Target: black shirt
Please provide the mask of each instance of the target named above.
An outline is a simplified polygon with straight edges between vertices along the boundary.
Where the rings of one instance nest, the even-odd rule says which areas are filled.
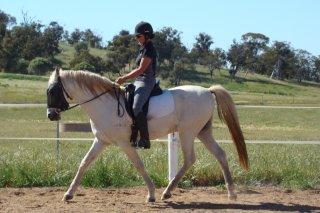
[[[155,78],[156,72],[157,58],[157,54],[156,50],[151,41],[150,41],[141,47],[139,54],[136,60],[136,65],[139,66],[142,58],[144,57],[148,57],[152,60],[150,65],[147,68],[144,73],[141,74],[136,80],[148,81],[150,79],[154,80]]]

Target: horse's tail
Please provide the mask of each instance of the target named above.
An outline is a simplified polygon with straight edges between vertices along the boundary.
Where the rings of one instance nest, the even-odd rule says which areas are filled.
[[[235,105],[230,95],[227,90],[225,90],[222,86],[218,85],[219,86],[213,86],[209,88],[210,92],[215,94],[217,105],[217,109],[220,120],[226,124],[232,137],[233,142],[236,147],[238,154],[240,164],[243,169],[248,170],[249,168],[249,163],[247,151],[245,142],[243,134],[239,124],[239,121],[235,107]]]

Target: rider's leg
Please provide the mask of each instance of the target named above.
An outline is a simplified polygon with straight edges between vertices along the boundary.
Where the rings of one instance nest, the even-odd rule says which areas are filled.
[[[137,126],[140,133],[140,140],[136,143],[137,147],[142,147],[147,149],[150,148],[150,144],[149,137],[147,121],[146,115],[143,113],[142,109],[144,105],[147,101],[153,88],[155,84],[155,82],[149,82],[135,81],[135,83],[134,83],[136,87],[133,105],[133,110],[136,121]]]

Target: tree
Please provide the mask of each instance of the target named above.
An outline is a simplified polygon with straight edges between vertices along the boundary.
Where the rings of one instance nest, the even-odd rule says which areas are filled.
[[[83,41],[86,41],[92,49],[93,48],[102,48],[101,42],[102,40],[102,38],[98,36],[94,35],[94,33],[89,29],[87,29],[83,32],[82,33]]]
[[[182,33],[170,27],[164,27],[159,31],[155,33],[155,37],[153,42],[157,50],[158,54],[158,72],[161,77],[165,79],[169,78],[171,84],[176,85],[180,84],[181,79],[183,78],[183,74],[187,65],[190,64],[190,59],[186,56],[188,56],[188,52],[186,47],[182,44],[180,35]],[[182,60],[185,64],[182,67]]]
[[[195,42],[193,49],[190,51],[194,54],[193,55],[197,57],[197,60],[199,64],[206,64],[205,59],[208,55],[210,51],[210,46],[214,43],[211,36],[205,33],[199,33],[199,34],[196,38],[196,44]]]
[[[245,51],[246,58],[244,66],[244,68],[251,71],[256,72],[259,66],[259,56],[263,53],[269,42],[269,38],[266,36],[262,34],[258,33],[247,33],[243,35],[242,36],[242,40]]]
[[[320,54],[318,57],[314,57],[313,59],[314,63],[314,68],[311,75],[313,80],[317,82],[320,82]]]
[[[0,10],[0,43],[5,35],[7,28],[15,24],[16,24],[16,18],[11,16],[8,14],[7,14]]]
[[[217,48],[212,51],[209,52],[207,59],[207,63],[211,78],[213,77],[213,71],[216,69],[220,70],[222,67],[226,65],[226,58],[227,58],[226,54],[223,49],[219,48]]]
[[[136,41],[135,41],[133,36],[126,30],[121,30],[123,31],[120,31],[119,35],[114,36],[112,41],[109,41],[107,47],[107,55],[109,59],[109,60],[113,62],[114,66],[118,68],[119,75],[121,70],[125,71],[125,68],[127,64],[129,65],[129,69],[131,69],[130,64],[131,62],[135,57],[138,50],[138,46]]]
[[[175,58],[178,57],[179,53],[178,52],[183,49],[185,49],[181,41],[181,36],[180,38],[181,33],[174,29],[170,27],[164,27],[159,31],[155,33],[155,37],[153,42],[156,48],[158,53],[158,57],[159,67],[161,67],[161,64],[165,62],[166,60],[171,64],[169,65],[173,66]]]
[[[294,69],[293,64],[294,66],[294,55],[295,55],[293,50],[289,43],[285,42],[275,41],[269,50],[270,51],[272,52],[273,58],[273,63],[274,71],[278,80],[282,80],[287,79],[294,77],[294,72],[293,74]]]
[[[63,27],[61,26],[56,22],[51,22],[48,27],[44,30],[42,38],[43,53],[42,55],[49,58],[49,57],[52,58],[57,54],[58,54],[61,52],[59,48],[59,42],[62,38],[63,32]]]
[[[70,63],[70,67],[73,69],[86,69],[90,71],[98,73],[102,73],[106,67],[106,65],[100,57],[96,57],[90,54],[89,51],[88,44],[85,42],[81,42],[75,45],[76,52],[73,59],[72,59]]]
[[[69,40],[68,38],[68,43],[72,45],[77,43],[82,40],[82,35],[81,31],[77,28],[70,34]]]
[[[246,56],[245,47],[243,44],[236,42],[236,40],[233,40],[233,43],[229,49],[227,53],[227,59],[230,63],[230,67],[229,72],[231,80],[232,79],[234,79],[237,72],[240,69],[245,65]]]
[[[314,69],[313,65],[314,65],[312,56],[309,52],[300,49],[295,51],[294,70],[296,78],[298,82],[302,82],[302,80],[311,80],[312,76],[312,70]]]

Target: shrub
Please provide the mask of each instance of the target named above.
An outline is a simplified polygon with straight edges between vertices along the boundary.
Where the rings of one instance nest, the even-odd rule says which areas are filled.
[[[17,65],[17,72],[20,73],[25,74],[29,71],[27,69],[29,65],[29,61],[22,58],[18,60]]]
[[[52,65],[50,61],[48,59],[40,57],[36,57],[38,58],[33,59],[30,63],[28,67],[28,73],[31,74],[42,75],[46,73],[47,71],[52,70]]]
[[[74,69],[77,70],[85,70],[95,72],[95,68],[94,66],[90,64],[85,62],[82,62],[80,63],[76,65],[75,65]]]

